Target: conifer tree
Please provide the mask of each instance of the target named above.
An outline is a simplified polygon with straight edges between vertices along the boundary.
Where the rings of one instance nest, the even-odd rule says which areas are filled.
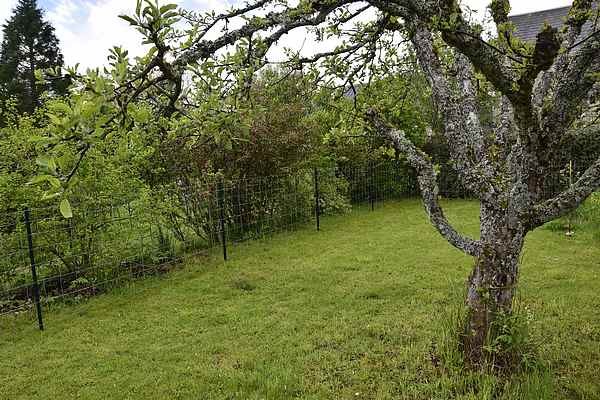
[[[36,82],[35,70],[63,66],[63,57],[59,48],[59,42],[50,23],[44,20],[43,12],[38,6],[36,0],[19,0],[12,16],[3,27],[3,39],[0,49],[0,100],[4,101],[14,96],[17,102],[17,109],[21,112],[32,112],[40,103],[40,97],[43,92],[49,90],[59,94],[64,93],[67,87],[65,80],[58,80],[43,84]]]

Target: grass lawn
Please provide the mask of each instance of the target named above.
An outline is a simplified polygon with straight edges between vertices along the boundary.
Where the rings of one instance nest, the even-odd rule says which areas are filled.
[[[12,317],[0,321],[0,399],[493,399],[600,399],[600,242],[590,234],[579,232],[570,240],[562,233],[543,228],[529,235],[524,253],[521,277],[520,307],[527,306],[533,316],[530,332],[544,366],[506,379],[460,371],[457,366],[436,367],[430,352],[441,342],[448,316],[461,305],[461,289],[473,262],[446,243],[428,223],[419,202],[411,200],[381,205],[373,212],[364,209],[345,216],[325,217],[319,234],[312,227],[232,247],[228,263],[221,261],[218,248],[209,257],[189,260],[184,268],[161,278],[152,278],[75,305],[59,307],[46,313],[47,330],[40,334],[29,316]],[[454,201],[447,203],[447,216],[466,232],[477,233],[477,203]]]

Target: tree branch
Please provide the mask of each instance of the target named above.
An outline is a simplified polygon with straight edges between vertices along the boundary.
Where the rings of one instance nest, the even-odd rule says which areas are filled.
[[[430,32],[421,22],[415,22],[413,28],[414,32],[411,38],[420,64],[428,78],[437,108],[441,111],[444,118],[444,132],[455,167],[466,187],[475,193],[482,199],[493,197],[498,190],[493,185],[494,170],[488,161],[484,151],[483,134],[479,121],[474,89],[472,79],[472,69],[463,54],[455,57],[457,73],[458,94],[451,86],[433,46],[433,40]]]
[[[435,171],[432,163],[428,160],[428,156],[423,152],[415,147],[413,143],[407,138],[403,132],[392,128],[380,119],[374,110],[367,111],[367,118],[373,125],[380,136],[391,141],[395,149],[405,155],[410,165],[416,170],[423,203],[431,222],[438,231],[450,244],[469,255],[476,257],[480,255],[481,250],[481,246],[480,242],[467,237],[462,236],[449,222],[444,215],[443,211],[438,201],[438,188]]]
[[[600,158],[586,170],[586,171],[570,188],[557,196],[533,207],[532,212],[525,215],[524,220],[524,224],[531,230],[566,214],[576,208],[586,200],[592,193],[600,188]]]
[[[553,73],[550,93],[544,100],[541,110],[541,121],[542,135],[555,141],[559,139],[562,134],[580,114],[580,106],[587,98],[587,94],[597,81],[596,73],[600,72],[600,37],[595,37],[573,52],[565,62],[563,66],[558,66]]]
[[[575,48],[576,42],[582,31],[582,27],[588,20],[592,5],[590,0],[575,1],[570,10],[562,36],[561,51],[546,75],[541,78],[536,86],[534,93],[542,130],[542,136],[556,141],[578,115],[579,106],[585,99],[586,95],[596,82],[592,74],[600,69],[600,38],[596,35],[591,35],[584,40]]]
[[[223,34],[217,39],[211,41],[205,40],[196,41],[174,61],[173,65],[177,68],[184,68],[189,65],[212,56],[216,51],[234,43],[257,32],[265,32],[272,28],[279,27],[277,31],[263,41],[271,45],[286,33],[296,28],[306,26],[315,26],[323,23],[329,14],[341,6],[357,2],[357,0],[340,0],[332,2],[311,1],[308,8],[303,2],[296,7],[278,12],[272,12],[263,17],[253,17],[241,28]]]

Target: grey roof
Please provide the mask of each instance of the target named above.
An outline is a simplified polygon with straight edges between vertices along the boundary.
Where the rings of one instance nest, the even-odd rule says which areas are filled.
[[[563,25],[570,9],[570,6],[523,14],[509,16],[509,20],[515,25],[515,29],[514,33],[516,37],[528,42],[535,42],[537,35],[543,26],[545,22],[549,23],[554,28],[560,29]],[[595,30],[591,21],[588,21],[584,26],[582,30],[582,37],[586,37]]]

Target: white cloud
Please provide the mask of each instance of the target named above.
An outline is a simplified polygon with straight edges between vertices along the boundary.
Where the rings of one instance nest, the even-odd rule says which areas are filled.
[[[213,10],[218,13],[223,12],[230,8],[236,4],[242,3],[238,1],[220,0],[191,0],[190,5],[192,6],[191,8],[199,10]]]
[[[46,12],[46,16],[53,24],[70,25],[76,23],[75,15],[77,14],[78,7],[75,1],[71,0],[62,0],[52,9]]]
[[[128,23],[118,18],[118,14],[131,14],[135,7],[135,0],[97,0],[96,2],[76,0],[59,0],[57,5],[48,12],[47,17],[56,29],[56,33],[60,40],[66,64],[71,65],[78,63],[83,67],[97,67],[105,64],[109,49],[116,45],[122,46],[128,49],[132,55],[140,55],[143,51],[141,44],[141,35],[130,27]]]

